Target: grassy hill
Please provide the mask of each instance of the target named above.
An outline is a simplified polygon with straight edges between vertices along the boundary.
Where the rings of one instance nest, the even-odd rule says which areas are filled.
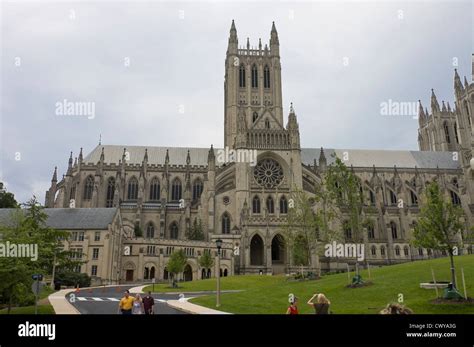
[[[235,313],[265,313],[270,314],[285,313],[288,303],[288,294],[292,293],[299,298],[299,313],[314,313],[313,309],[305,303],[315,293],[324,293],[332,303],[331,311],[336,314],[372,314],[377,313],[388,303],[398,301],[399,294],[403,295],[405,305],[412,309],[415,313],[438,314],[446,313],[465,314],[474,314],[474,305],[446,304],[433,304],[429,302],[437,297],[434,290],[423,289],[419,287],[420,282],[431,282],[431,268],[435,269],[436,281],[448,281],[450,268],[449,263],[449,257],[370,269],[373,284],[369,286],[355,289],[345,287],[348,283],[347,273],[328,275],[318,280],[297,282],[287,280],[287,276],[237,276],[221,278],[221,290],[239,289],[243,292],[222,294],[220,310]],[[459,290],[463,293],[460,269],[464,268],[468,296],[474,297],[474,255],[456,256],[455,261]],[[184,292],[206,290],[215,290],[216,284],[214,279],[180,283],[180,289],[167,288],[167,285],[155,285],[155,291],[163,292],[172,291],[179,291]],[[215,308],[215,294],[192,299],[191,302],[204,306]],[[368,274],[366,270],[360,272],[364,279],[368,280]]]

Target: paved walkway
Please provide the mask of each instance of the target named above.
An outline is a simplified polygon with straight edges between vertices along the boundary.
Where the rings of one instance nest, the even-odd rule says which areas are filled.
[[[188,300],[192,298],[187,298],[183,300],[168,300],[167,302],[168,306],[181,311],[192,314],[231,314],[229,313],[212,309],[198,305],[188,302]]]
[[[65,296],[70,293],[76,291],[73,289],[66,289],[55,292],[48,296],[48,299],[52,306],[56,314],[80,314],[78,310],[67,300]]]

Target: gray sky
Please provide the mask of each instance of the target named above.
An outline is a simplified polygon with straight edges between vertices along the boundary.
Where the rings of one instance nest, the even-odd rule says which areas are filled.
[[[382,116],[379,105],[389,100],[404,102],[421,101],[429,107],[430,88],[434,88],[439,100],[449,100],[453,106],[453,72],[457,60],[459,74],[470,76],[473,42],[471,1],[303,2],[270,1],[240,2],[165,2],[147,1],[133,2],[91,1],[83,2],[31,2],[6,2],[2,4],[1,31],[2,35],[0,153],[0,178],[22,203],[35,193],[43,203],[45,190],[49,188],[53,167],[58,165],[59,179],[65,172],[70,150],[77,156],[81,146],[86,156],[97,144],[101,133],[103,144],[198,147],[223,146],[223,96],[224,62],[231,20],[235,19],[240,44],[244,45],[248,36],[252,45],[268,42],[272,20],[276,23],[280,41],[284,108],[293,102],[300,126],[302,147],[417,150],[417,121],[410,116]],[[95,102],[95,117],[55,115],[56,103],[63,100]]]

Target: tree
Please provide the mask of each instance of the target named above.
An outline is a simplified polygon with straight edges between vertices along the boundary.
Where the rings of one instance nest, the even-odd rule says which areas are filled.
[[[3,182],[0,182],[0,208],[14,208],[18,207],[18,204],[14,197],[14,194],[6,191],[4,188],[4,186]]]
[[[289,201],[289,205],[286,223],[283,226],[284,232],[289,245],[292,251],[294,264],[298,266],[315,265],[311,263],[311,256],[317,245],[318,237],[318,219],[317,215],[313,210],[313,204],[310,200],[309,196],[303,191],[295,187]]]
[[[186,237],[190,240],[195,240],[200,241],[204,240],[204,234],[202,228],[202,223],[201,219],[197,217],[197,218],[194,219],[193,224],[186,233]]]
[[[421,208],[418,221],[415,226],[413,235],[414,237],[413,244],[418,247],[423,247],[447,252],[450,258],[451,270],[451,282],[456,289],[456,282],[454,257],[457,253],[457,249],[459,242],[458,236],[464,225],[462,221],[464,214],[462,208],[453,204],[449,199],[445,199],[437,182],[433,182],[428,184],[422,198]]]
[[[329,166],[325,176],[326,186],[330,200],[334,202],[339,211],[335,216],[339,219],[343,228],[350,229],[351,233],[350,238],[356,242],[362,242],[364,245],[364,259],[366,259],[368,243],[368,236],[364,230],[373,222],[365,216],[364,208],[370,213],[370,207],[365,207],[364,204],[363,192],[360,180],[355,174],[352,169],[350,169],[342,162],[340,158],[336,157],[333,165]],[[358,262],[356,257],[356,263]]]
[[[46,226],[47,215],[44,213],[43,209],[34,196],[28,203],[24,204],[25,209],[18,208],[13,211],[8,225],[0,227],[0,232],[3,244],[16,245],[26,245],[31,248],[36,255],[32,254],[32,257],[0,257],[0,293],[2,302],[7,303],[9,313],[13,302],[21,303],[21,298],[26,288],[30,288],[32,283],[32,275],[36,273],[47,274],[51,274],[55,264],[60,267],[68,268],[81,263],[69,260],[71,252],[67,251],[62,251],[60,247],[62,240],[70,234],[66,232],[53,229]]]
[[[187,258],[183,250],[181,249],[177,251],[175,251],[172,253],[166,266],[166,268],[171,275],[172,273],[172,279],[174,280],[176,275],[184,271],[184,267],[186,266],[187,262]]]
[[[198,261],[201,268],[208,269],[212,268],[212,267],[214,264],[214,260],[211,255],[210,251],[204,251],[202,255],[199,259]],[[207,272],[206,273],[207,275]]]

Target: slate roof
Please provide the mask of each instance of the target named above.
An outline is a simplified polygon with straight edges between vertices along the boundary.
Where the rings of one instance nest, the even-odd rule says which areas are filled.
[[[395,164],[399,168],[415,168],[415,166],[420,169],[456,169],[460,168],[460,161],[453,160],[453,152],[413,151],[391,150],[369,150],[347,149],[339,149],[323,148],[328,164],[331,164],[334,160],[332,156],[335,153],[339,158],[343,158],[344,152],[348,152],[348,160],[344,163],[349,166],[360,167],[371,167],[374,165],[378,168],[393,168]],[[100,158],[102,147],[104,148],[105,162],[118,164],[122,157],[124,148],[126,148],[130,157],[129,164],[141,164],[143,160],[146,148],[148,153],[148,163],[164,165],[167,148],[169,151],[170,165],[185,165],[188,149],[190,152],[191,165],[201,165],[206,166],[208,156],[209,148],[162,147],[144,146],[104,145],[98,145],[84,158],[84,162],[96,164]],[[301,148],[302,163],[308,165],[314,165],[314,159],[319,160],[320,148]],[[217,157],[218,148],[213,148]]]
[[[98,229],[100,230],[107,229],[108,225],[113,221],[117,212],[117,208],[46,208],[44,210],[48,217],[46,222],[47,226],[52,228],[69,230],[76,229]],[[7,226],[11,225],[13,221],[13,217],[12,213],[16,209],[0,209],[0,226]]]

